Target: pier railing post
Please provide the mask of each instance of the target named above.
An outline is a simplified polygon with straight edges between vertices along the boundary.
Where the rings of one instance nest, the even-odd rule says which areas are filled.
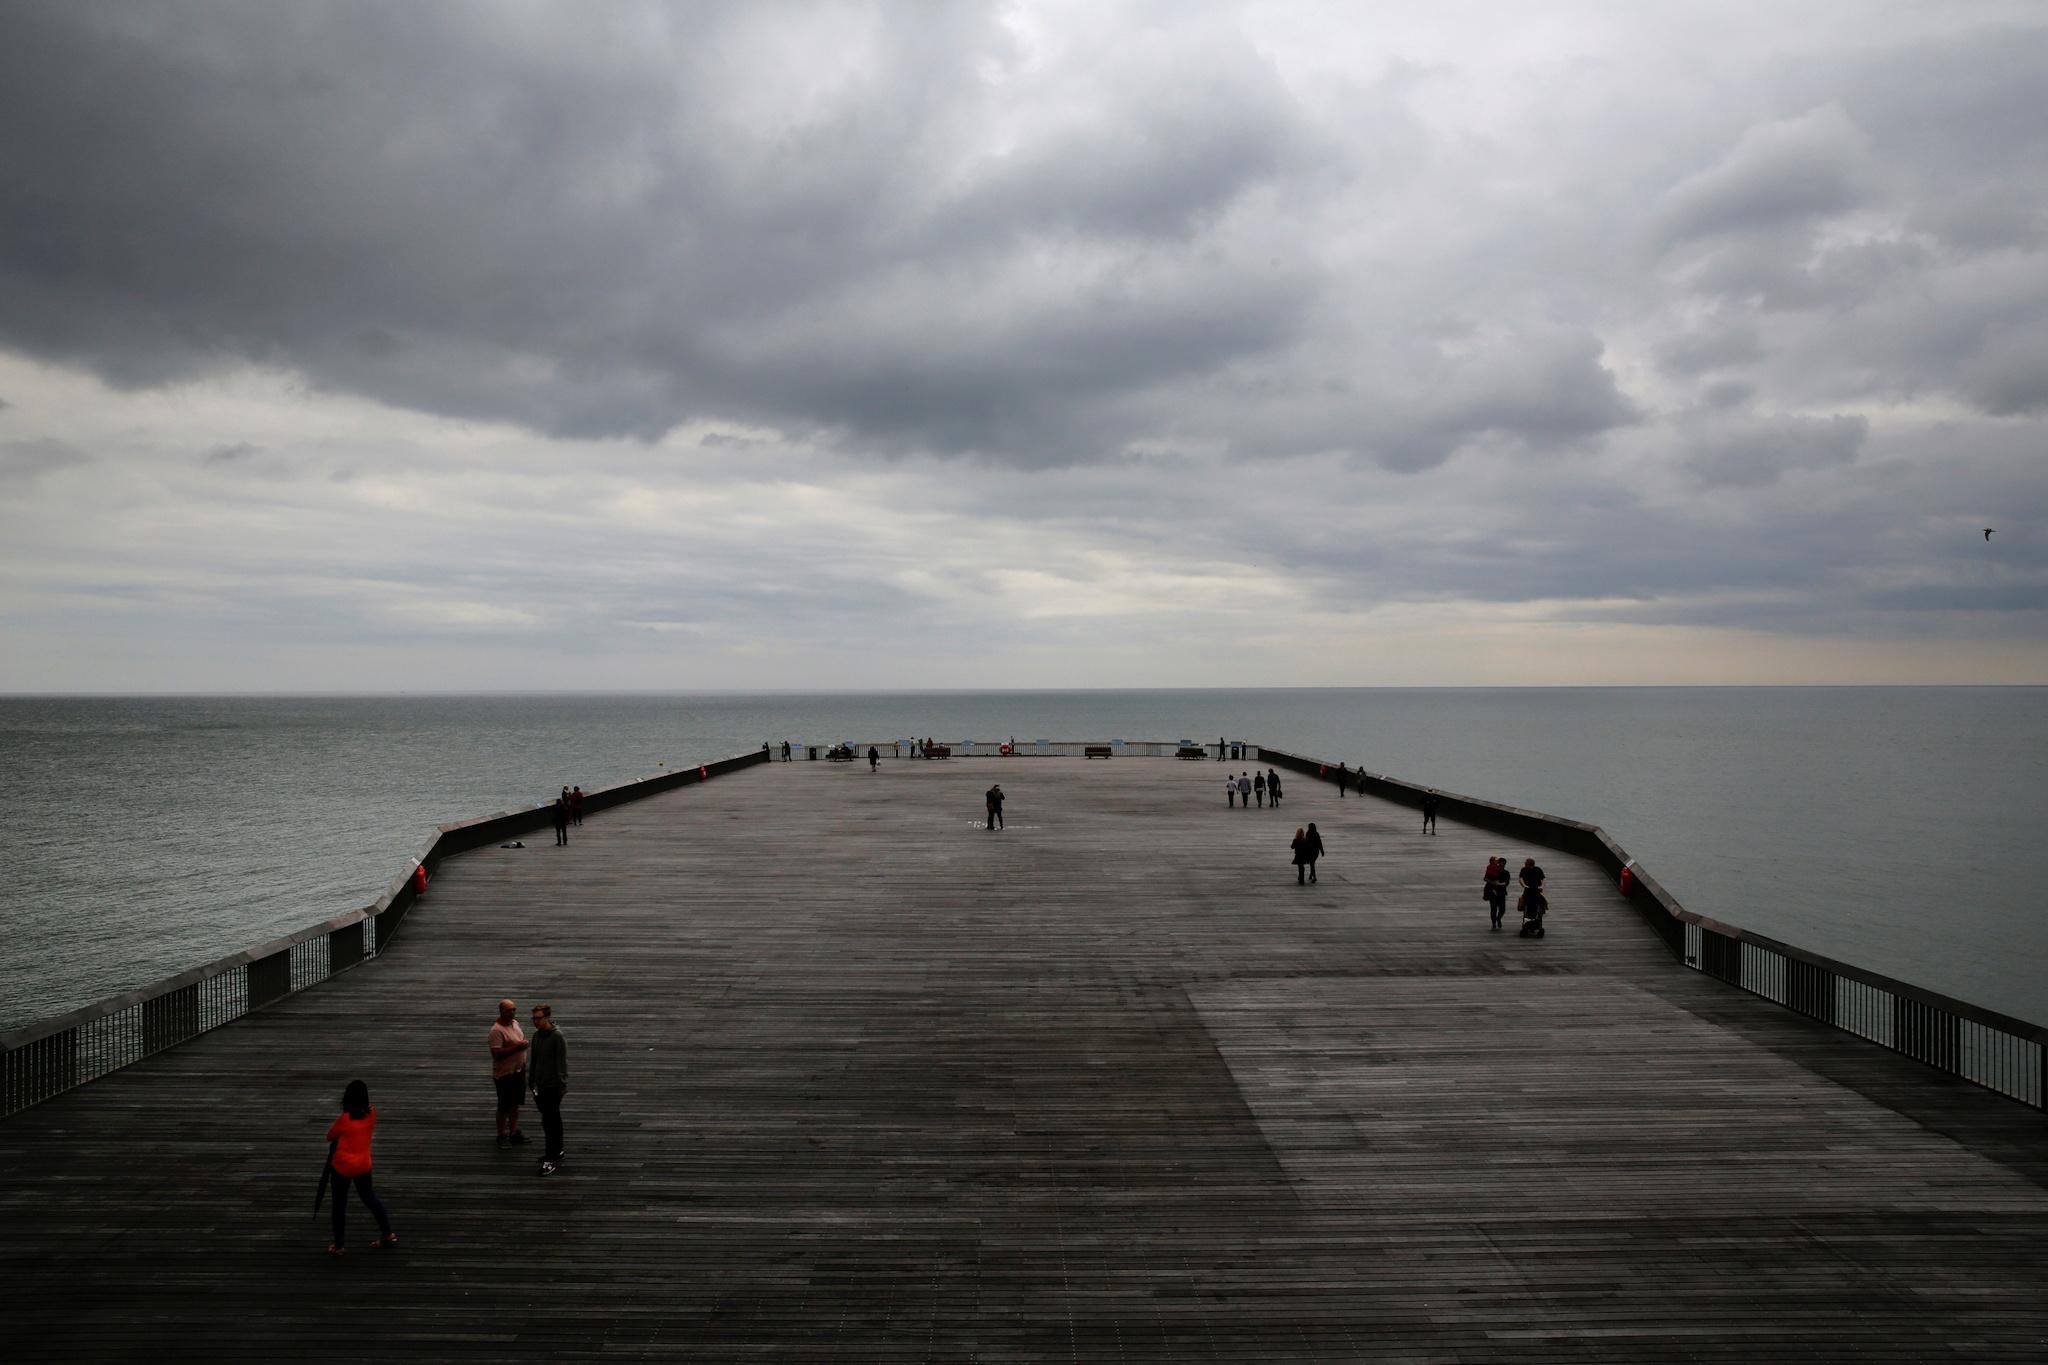
[[[291,952],[287,949],[250,962],[248,969],[248,1007],[251,1011],[283,998],[291,992]]]

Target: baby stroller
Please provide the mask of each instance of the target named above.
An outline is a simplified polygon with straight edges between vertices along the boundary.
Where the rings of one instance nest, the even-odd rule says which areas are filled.
[[[1547,899],[1542,891],[1535,887],[1524,887],[1517,906],[1522,919],[1519,936],[1542,938],[1545,933],[1543,921],[1547,910]]]

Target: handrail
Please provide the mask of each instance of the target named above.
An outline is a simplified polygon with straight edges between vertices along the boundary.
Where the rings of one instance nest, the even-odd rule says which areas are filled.
[[[1625,894],[1685,966],[2041,1110],[2048,1102],[2048,1027],[1960,1000],[1685,910],[1612,836],[1598,826],[1268,748],[1260,750],[1266,762],[1324,780],[1345,779],[1360,791],[1402,805],[1419,806],[1426,794],[1436,796],[1443,816],[1590,859],[1618,878],[1625,868],[1631,873]]]
[[[387,950],[418,897],[412,867],[405,869],[370,904],[300,930],[56,1016],[0,1034],[0,1116],[9,1115],[333,977]],[[551,802],[440,825],[413,861],[431,873],[446,857],[551,824]],[[766,753],[755,751],[586,792],[583,809],[590,813],[767,761]]]

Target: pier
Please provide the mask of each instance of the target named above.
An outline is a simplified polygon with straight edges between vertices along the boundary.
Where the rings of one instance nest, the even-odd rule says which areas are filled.
[[[1409,807],[1288,770],[1280,809],[1226,809],[1221,764],[1119,754],[1106,763],[1076,756],[744,764],[591,814],[563,849],[545,831],[447,856],[395,935],[363,965],[0,1120],[0,1250],[13,1359],[1031,1361],[2028,1360],[2048,1356],[2048,1124],[2042,1112],[1689,968],[1600,862],[1443,815],[1432,838]],[[503,996],[553,1004],[572,1054],[564,1170],[537,1180],[532,1147],[495,1149],[485,1033]],[[372,1252],[367,1210],[350,1209],[351,1254],[335,1261],[309,1205],[342,1085],[366,1078],[379,1114],[374,1169],[402,1245]],[[1545,940],[1489,931],[1479,874],[1491,854],[1544,864],[1554,906]],[[1318,885],[1296,886],[1287,843],[1312,820],[1328,845]],[[982,829],[982,791],[1001,782],[1009,828]]]

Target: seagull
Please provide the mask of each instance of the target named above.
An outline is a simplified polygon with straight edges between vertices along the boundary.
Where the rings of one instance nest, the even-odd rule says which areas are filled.
[[[1984,528],[1984,537],[1987,542],[1990,540],[1993,534],[1993,528]]]

